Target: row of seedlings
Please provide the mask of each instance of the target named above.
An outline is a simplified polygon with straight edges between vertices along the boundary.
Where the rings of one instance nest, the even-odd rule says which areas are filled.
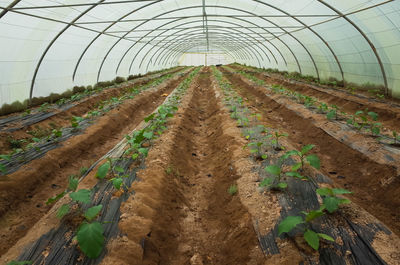
[[[4,175],[12,173],[16,171],[22,166],[34,160],[43,156],[49,151],[58,147],[60,142],[62,142],[73,136],[81,133],[92,124],[95,123],[96,119],[120,105],[124,103],[124,100],[133,99],[142,92],[155,88],[164,82],[178,75],[186,74],[188,70],[183,70],[176,73],[163,75],[160,77],[142,86],[135,86],[126,88],[123,95],[104,100],[95,105],[93,110],[89,111],[83,117],[73,116],[70,121],[70,126],[63,128],[55,128],[45,133],[41,131],[32,137],[30,142],[26,145],[26,140],[12,140],[14,148],[9,154],[0,154],[0,175]]]
[[[266,84],[263,80],[259,79],[253,75],[244,71],[238,71],[238,73],[260,86],[267,87],[271,92],[285,96],[289,99],[295,101],[300,104],[302,104],[308,109],[316,113],[325,115],[328,120],[333,121],[345,121],[348,126],[359,133],[367,133],[377,139],[380,143],[396,147],[400,147],[400,133],[394,130],[389,134],[383,134],[382,123],[378,122],[379,116],[376,112],[370,111],[367,109],[369,108],[357,110],[355,113],[351,114],[345,112],[335,105],[330,105],[313,97],[308,96],[280,85],[276,85],[266,86]]]
[[[76,176],[70,176],[68,185],[65,191],[49,199],[47,203],[52,204],[58,201],[57,206],[56,216],[61,219],[61,225],[55,230],[51,231],[44,235],[25,251],[17,260],[45,264],[92,264],[94,258],[96,263],[101,260],[105,254],[103,250],[106,242],[119,234],[118,223],[120,216],[119,208],[122,202],[126,201],[134,192],[130,189],[131,185],[136,178],[137,171],[145,167],[145,159],[154,140],[159,137],[168,127],[167,120],[172,117],[177,110],[183,96],[191,84],[193,79],[200,69],[196,68],[184,80],[155,112],[144,119],[143,123],[105,156],[90,167],[79,180]],[[97,184],[92,189],[78,189],[78,184],[96,167]],[[41,253],[46,249],[52,249],[45,259]],[[60,205],[66,199],[70,201]],[[58,255],[60,250],[64,255]],[[49,241],[49,238],[58,239]],[[67,237],[66,233],[72,235]],[[119,194],[117,197],[112,194]]]
[[[299,181],[308,181],[316,183],[311,176],[312,172],[305,169],[310,166],[316,169],[320,169],[320,161],[317,155],[310,153],[315,146],[312,144],[304,145],[301,150],[294,150],[286,151],[286,149],[281,143],[280,139],[289,135],[286,133],[268,128],[261,124],[261,114],[250,111],[245,105],[243,99],[233,90],[231,85],[222,75],[219,71],[214,68],[213,72],[225,96],[224,103],[229,109],[232,118],[237,121],[237,126],[241,128],[244,136],[248,141],[247,146],[252,154],[255,161],[260,161],[263,169],[262,176],[266,176],[259,182],[259,187],[266,190],[280,192],[288,188],[289,178]],[[318,217],[335,212],[341,204],[349,203],[349,200],[338,197],[337,195],[351,193],[344,189],[317,188],[314,192],[324,197],[322,203],[317,209],[306,212],[302,212],[301,216],[287,216],[279,225],[279,235],[283,233],[287,233],[294,229],[297,225],[302,224],[304,238],[311,247],[318,250],[320,238],[330,241],[335,241],[332,237],[323,233],[316,233],[308,224]]]

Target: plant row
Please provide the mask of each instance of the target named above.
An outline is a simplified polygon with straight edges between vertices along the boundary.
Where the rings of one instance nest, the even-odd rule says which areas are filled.
[[[94,86],[75,86],[72,90],[68,90],[62,93],[63,94],[52,93],[48,96],[44,97],[34,97],[31,101],[27,100],[21,103],[20,101],[16,101],[10,104],[5,103],[0,109],[0,115],[6,115],[12,113],[22,111],[26,111],[21,115],[28,115],[32,112],[30,108],[41,105],[47,106],[51,104],[55,103],[60,106],[71,102],[79,100],[87,96],[100,92],[106,88],[116,85],[141,77],[140,73],[139,75],[131,75],[127,78],[117,76],[114,80],[108,81],[97,82]],[[162,73],[168,72],[176,68],[176,67],[172,68],[166,69],[156,72],[151,72],[147,73],[147,76]]]
[[[377,141],[384,139],[383,137],[392,137],[391,144],[394,145],[398,145],[400,138],[399,133],[393,130],[391,135],[382,135],[382,123],[378,122],[379,116],[377,113],[368,110],[368,108],[355,111],[353,114],[349,114],[340,109],[337,105],[330,105],[317,99],[317,98],[308,96],[283,86],[274,84],[269,87],[273,93],[283,95],[292,100],[295,100],[297,103],[302,104],[307,108],[317,113],[325,115],[328,120],[345,120],[347,124],[357,131],[360,132],[364,131],[369,132],[372,136],[377,137]],[[249,73],[240,70],[239,73],[260,86],[264,86],[267,84],[262,80]]]
[[[144,128],[126,136],[127,145],[123,154],[120,158],[107,158],[105,162],[98,167],[95,177],[97,178],[100,185],[109,182],[111,182],[114,189],[123,193],[129,192],[129,187],[125,185],[123,180],[130,177],[122,167],[118,166],[121,160],[128,160],[142,163],[147,155],[155,139],[161,136],[163,132],[167,129],[167,120],[172,117],[177,110],[183,96],[190,85],[193,79],[200,69],[197,68],[182,82],[159,108],[155,112],[144,119],[146,124]],[[59,219],[66,218],[70,215],[79,215],[83,217],[82,222],[77,226],[75,238],[81,251],[89,258],[95,258],[99,256],[103,249],[105,240],[103,224],[95,219],[100,215],[103,206],[101,204],[92,206],[86,210],[83,210],[85,206],[90,205],[92,201],[93,194],[93,190],[87,189],[78,189],[79,179],[75,176],[70,176],[68,186],[65,191],[49,199],[47,203],[52,204],[68,194],[71,202],[62,205],[58,210],[56,214]]]
[[[261,114],[252,112],[245,106],[244,101],[236,92],[231,85],[214,66],[213,72],[224,94],[224,103],[231,113],[231,117],[237,121],[237,126],[241,128],[248,143],[244,148],[250,148],[250,152],[255,161],[262,161],[262,164],[267,164],[263,170],[267,176],[260,181],[259,186],[261,190],[265,191],[284,192],[288,187],[288,178],[292,178],[295,181],[311,181],[318,187],[311,174],[312,172],[311,168],[320,169],[320,159],[316,154],[312,154],[312,151],[315,146],[312,144],[305,145],[299,150],[291,150],[287,151],[280,141],[281,137],[288,137],[287,133],[282,132],[265,127],[260,121],[262,118]],[[330,188],[316,188],[314,192],[323,198],[319,208],[309,211],[301,211],[302,215],[296,216],[288,216],[279,223],[278,230],[278,234],[288,233],[296,228],[296,231],[302,233],[305,240],[313,249],[319,250],[320,238],[329,241],[335,241],[332,237],[326,234],[314,231],[311,227],[313,221],[319,217],[331,214],[338,210],[340,205],[350,203],[348,199],[343,198],[339,195],[352,193],[346,189]]]
[[[356,94],[357,91],[367,91],[370,95],[375,97],[379,99],[385,99],[384,91],[384,87],[382,85],[378,85],[370,83],[358,84],[347,82],[340,81],[335,78],[329,78],[325,80],[319,80],[315,77],[310,75],[303,75],[297,72],[278,71],[278,69],[274,69],[268,68],[268,69],[252,67],[253,66],[245,66],[246,68],[250,69],[255,72],[260,73],[264,72],[274,74],[278,74],[286,78],[291,79],[302,82],[326,86],[344,88],[348,90],[352,94]],[[241,65],[236,65],[239,67],[244,67]]]
[[[94,123],[96,118],[108,112],[124,102],[126,100],[135,98],[139,94],[148,89],[157,86],[176,75],[176,73],[173,74],[166,74],[142,86],[134,86],[125,89],[125,93],[119,97],[113,97],[109,99],[101,101],[94,105],[94,109],[88,112],[83,116],[74,116],[70,118],[70,126],[62,128],[59,127],[54,124],[50,124],[52,128],[50,129],[40,129],[40,128],[33,130],[27,132],[33,136],[30,140],[24,139],[17,140],[10,136],[7,140],[12,148],[11,152],[7,154],[0,154],[0,173],[7,174],[7,162],[11,162],[17,155],[22,163],[26,158],[23,154],[30,150],[34,150],[37,152],[41,152],[40,146],[47,142],[58,142],[65,133],[77,133],[90,125],[90,123]]]

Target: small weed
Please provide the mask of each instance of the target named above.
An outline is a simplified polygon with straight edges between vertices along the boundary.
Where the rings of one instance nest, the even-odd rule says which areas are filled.
[[[228,193],[233,196],[234,195],[238,192],[238,189],[237,185],[234,184],[230,186],[228,190]]]

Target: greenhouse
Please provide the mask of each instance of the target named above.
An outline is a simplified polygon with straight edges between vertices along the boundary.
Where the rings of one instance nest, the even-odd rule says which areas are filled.
[[[31,264],[50,265],[77,264],[132,265],[246,265],[308,264],[335,265],[400,265],[400,2],[395,0],[90,0],[0,0],[0,264],[13,265]]]

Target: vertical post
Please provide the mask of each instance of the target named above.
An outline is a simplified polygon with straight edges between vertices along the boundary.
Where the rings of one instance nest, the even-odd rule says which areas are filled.
[[[205,66],[207,66],[207,51],[205,54]]]

